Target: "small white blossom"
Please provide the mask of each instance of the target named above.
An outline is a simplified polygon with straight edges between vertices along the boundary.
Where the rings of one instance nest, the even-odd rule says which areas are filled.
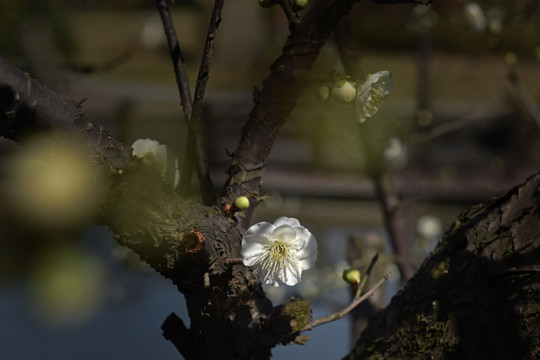
[[[464,10],[465,16],[471,27],[478,33],[482,33],[485,29],[487,25],[487,21],[484,12],[478,3],[474,2],[469,2],[464,6]]]
[[[261,222],[250,227],[243,238],[241,251],[244,265],[252,267],[255,274],[261,276],[264,283],[269,285],[278,286],[285,284],[291,286],[295,285],[300,281],[302,272],[313,267],[317,257],[317,244],[314,236],[294,218],[280,217],[272,224],[265,222]]]
[[[344,79],[339,79],[334,82],[333,89],[333,99],[337,102],[341,104],[348,104],[352,102],[356,97],[357,91],[355,84],[351,81]]]
[[[407,163],[407,147],[400,139],[395,137],[390,137],[388,145],[384,151],[384,155],[385,159],[390,166],[396,169],[400,169],[404,167]]]
[[[388,71],[382,71],[369,75],[358,91],[355,101],[356,113],[357,122],[363,123],[366,119],[374,116],[379,110],[386,97],[393,90],[393,82],[391,78],[391,73]]]
[[[133,156],[139,158],[148,165],[157,170],[166,184],[171,184],[175,189],[180,179],[178,165],[178,161],[176,157],[164,144],[160,144],[158,141],[149,139],[138,139],[132,144],[133,152]]]

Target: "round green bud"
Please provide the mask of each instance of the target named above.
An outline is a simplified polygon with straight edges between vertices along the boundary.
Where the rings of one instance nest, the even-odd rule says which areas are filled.
[[[357,93],[357,90],[353,82],[344,79],[340,79],[334,83],[333,92],[333,99],[340,103],[348,104],[354,101]]]
[[[259,0],[259,5],[264,8],[269,8],[276,4],[276,1],[274,0]]]
[[[293,7],[295,11],[298,11],[305,8],[307,5],[309,0],[293,0]]]
[[[325,85],[318,85],[316,89],[316,93],[317,99],[324,102],[328,100],[330,96],[330,90],[329,86]]]
[[[235,200],[234,204],[238,209],[243,210],[249,208],[250,204],[249,199],[245,196],[240,196]]]
[[[343,271],[342,277],[344,281],[352,285],[358,285],[360,282],[361,278],[361,274],[359,270],[355,268],[348,268]]]
[[[515,65],[517,61],[517,55],[513,52],[508,52],[505,54],[504,61],[509,65]]]

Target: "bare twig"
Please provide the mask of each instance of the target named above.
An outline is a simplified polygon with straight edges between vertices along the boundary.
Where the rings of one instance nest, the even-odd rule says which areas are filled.
[[[454,132],[471,125],[476,122],[482,120],[491,118],[485,110],[479,110],[467,115],[461,117],[452,121],[449,121],[425,131],[418,132],[418,133],[413,135],[409,141],[409,144],[414,144],[426,142],[434,140],[448,133]]]
[[[511,89],[512,93],[517,100],[522,104],[525,110],[534,121],[538,128],[540,129],[540,107],[536,103],[528,91],[515,70],[511,70],[508,75],[509,82],[512,86]]]
[[[208,205],[212,205],[216,204],[216,197],[214,187],[208,171],[208,162],[200,128],[200,124],[202,116],[202,109],[204,96],[209,75],[209,67],[213,56],[214,42],[217,30],[221,20],[221,16],[224,0],[215,0],[206,39],[205,46],[199,70],[195,92],[191,122],[191,126],[192,134],[195,138],[194,144],[197,155],[197,166],[199,182],[201,189],[204,204]]]
[[[157,7],[164,27],[169,49],[173,63],[173,67],[175,72],[177,84],[181,100],[181,104],[185,114],[186,120],[189,122],[191,118],[192,110],[192,100],[189,87],[188,77],[184,67],[183,58],[170,12],[167,2],[167,0],[157,0]]]
[[[225,264],[230,266],[233,265],[238,265],[243,264],[243,258],[230,258],[225,260]]]
[[[390,274],[387,274],[371,289],[362,296],[353,300],[348,306],[339,311],[334,313],[317,319],[310,322],[303,327],[301,331],[307,331],[311,330],[316,327],[339,319],[343,317],[353,310],[357,306],[368,298],[381,286],[388,280]]]
[[[405,282],[413,276],[415,271],[407,248],[406,240],[400,225],[400,220],[399,203],[392,190],[388,185],[383,184],[383,174],[376,174],[372,176],[372,180],[375,186],[377,198],[382,208],[385,226],[388,232],[394,253],[396,257],[396,264],[400,272],[403,282]]]
[[[210,59],[212,58],[214,37],[221,18],[221,12],[223,5],[223,0],[216,0],[209,27],[206,43],[195,90],[195,97],[193,101],[189,89],[189,81],[184,67],[182,54],[168,5],[166,0],[157,0],[157,5],[165,31],[176,77],[182,105],[188,126],[188,138],[184,158],[184,165],[182,173],[182,181],[177,190],[184,193],[189,191],[191,184],[192,171],[195,159],[203,203],[207,205],[216,204],[216,198],[212,182],[209,175],[206,152],[204,148],[200,126],[200,121],[202,113],[202,103],[208,78]]]

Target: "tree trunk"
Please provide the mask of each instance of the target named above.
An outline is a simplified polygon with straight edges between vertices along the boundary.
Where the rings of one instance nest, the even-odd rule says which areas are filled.
[[[487,204],[474,207],[460,216],[416,274],[394,298],[386,309],[371,318],[368,326],[347,359],[540,359],[540,173],[530,177],[523,185],[513,189],[503,196]]]

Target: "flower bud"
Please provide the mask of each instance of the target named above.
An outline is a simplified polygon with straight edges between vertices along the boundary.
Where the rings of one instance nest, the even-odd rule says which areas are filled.
[[[294,11],[298,11],[303,9],[307,6],[308,2],[308,0],[293,0],[292,2],[292,6]]]
[[[360,283],[361,275],[360,271],[358,269],[354,268],[348,268],[343,271],[342,277],[344,281],[352,285],[357,285]]]
[[[329,86],[320,84],[322,85],[317,85],[316,91],[316,95],[317,99],[323,102],[325,102],[329,100],[330,94],[330,90]]]
[[[355,99],[357,91],[355,86],[353,82],[343,79],[338,79],[334,84],[333,90],[333,94],[334,100],[339,103],[345,104],[349,104]]]
[[[249,199],[245,196],[241,196],[235,199],[234,205],[239,209],[242,210],[249,208],[250,204]]]

